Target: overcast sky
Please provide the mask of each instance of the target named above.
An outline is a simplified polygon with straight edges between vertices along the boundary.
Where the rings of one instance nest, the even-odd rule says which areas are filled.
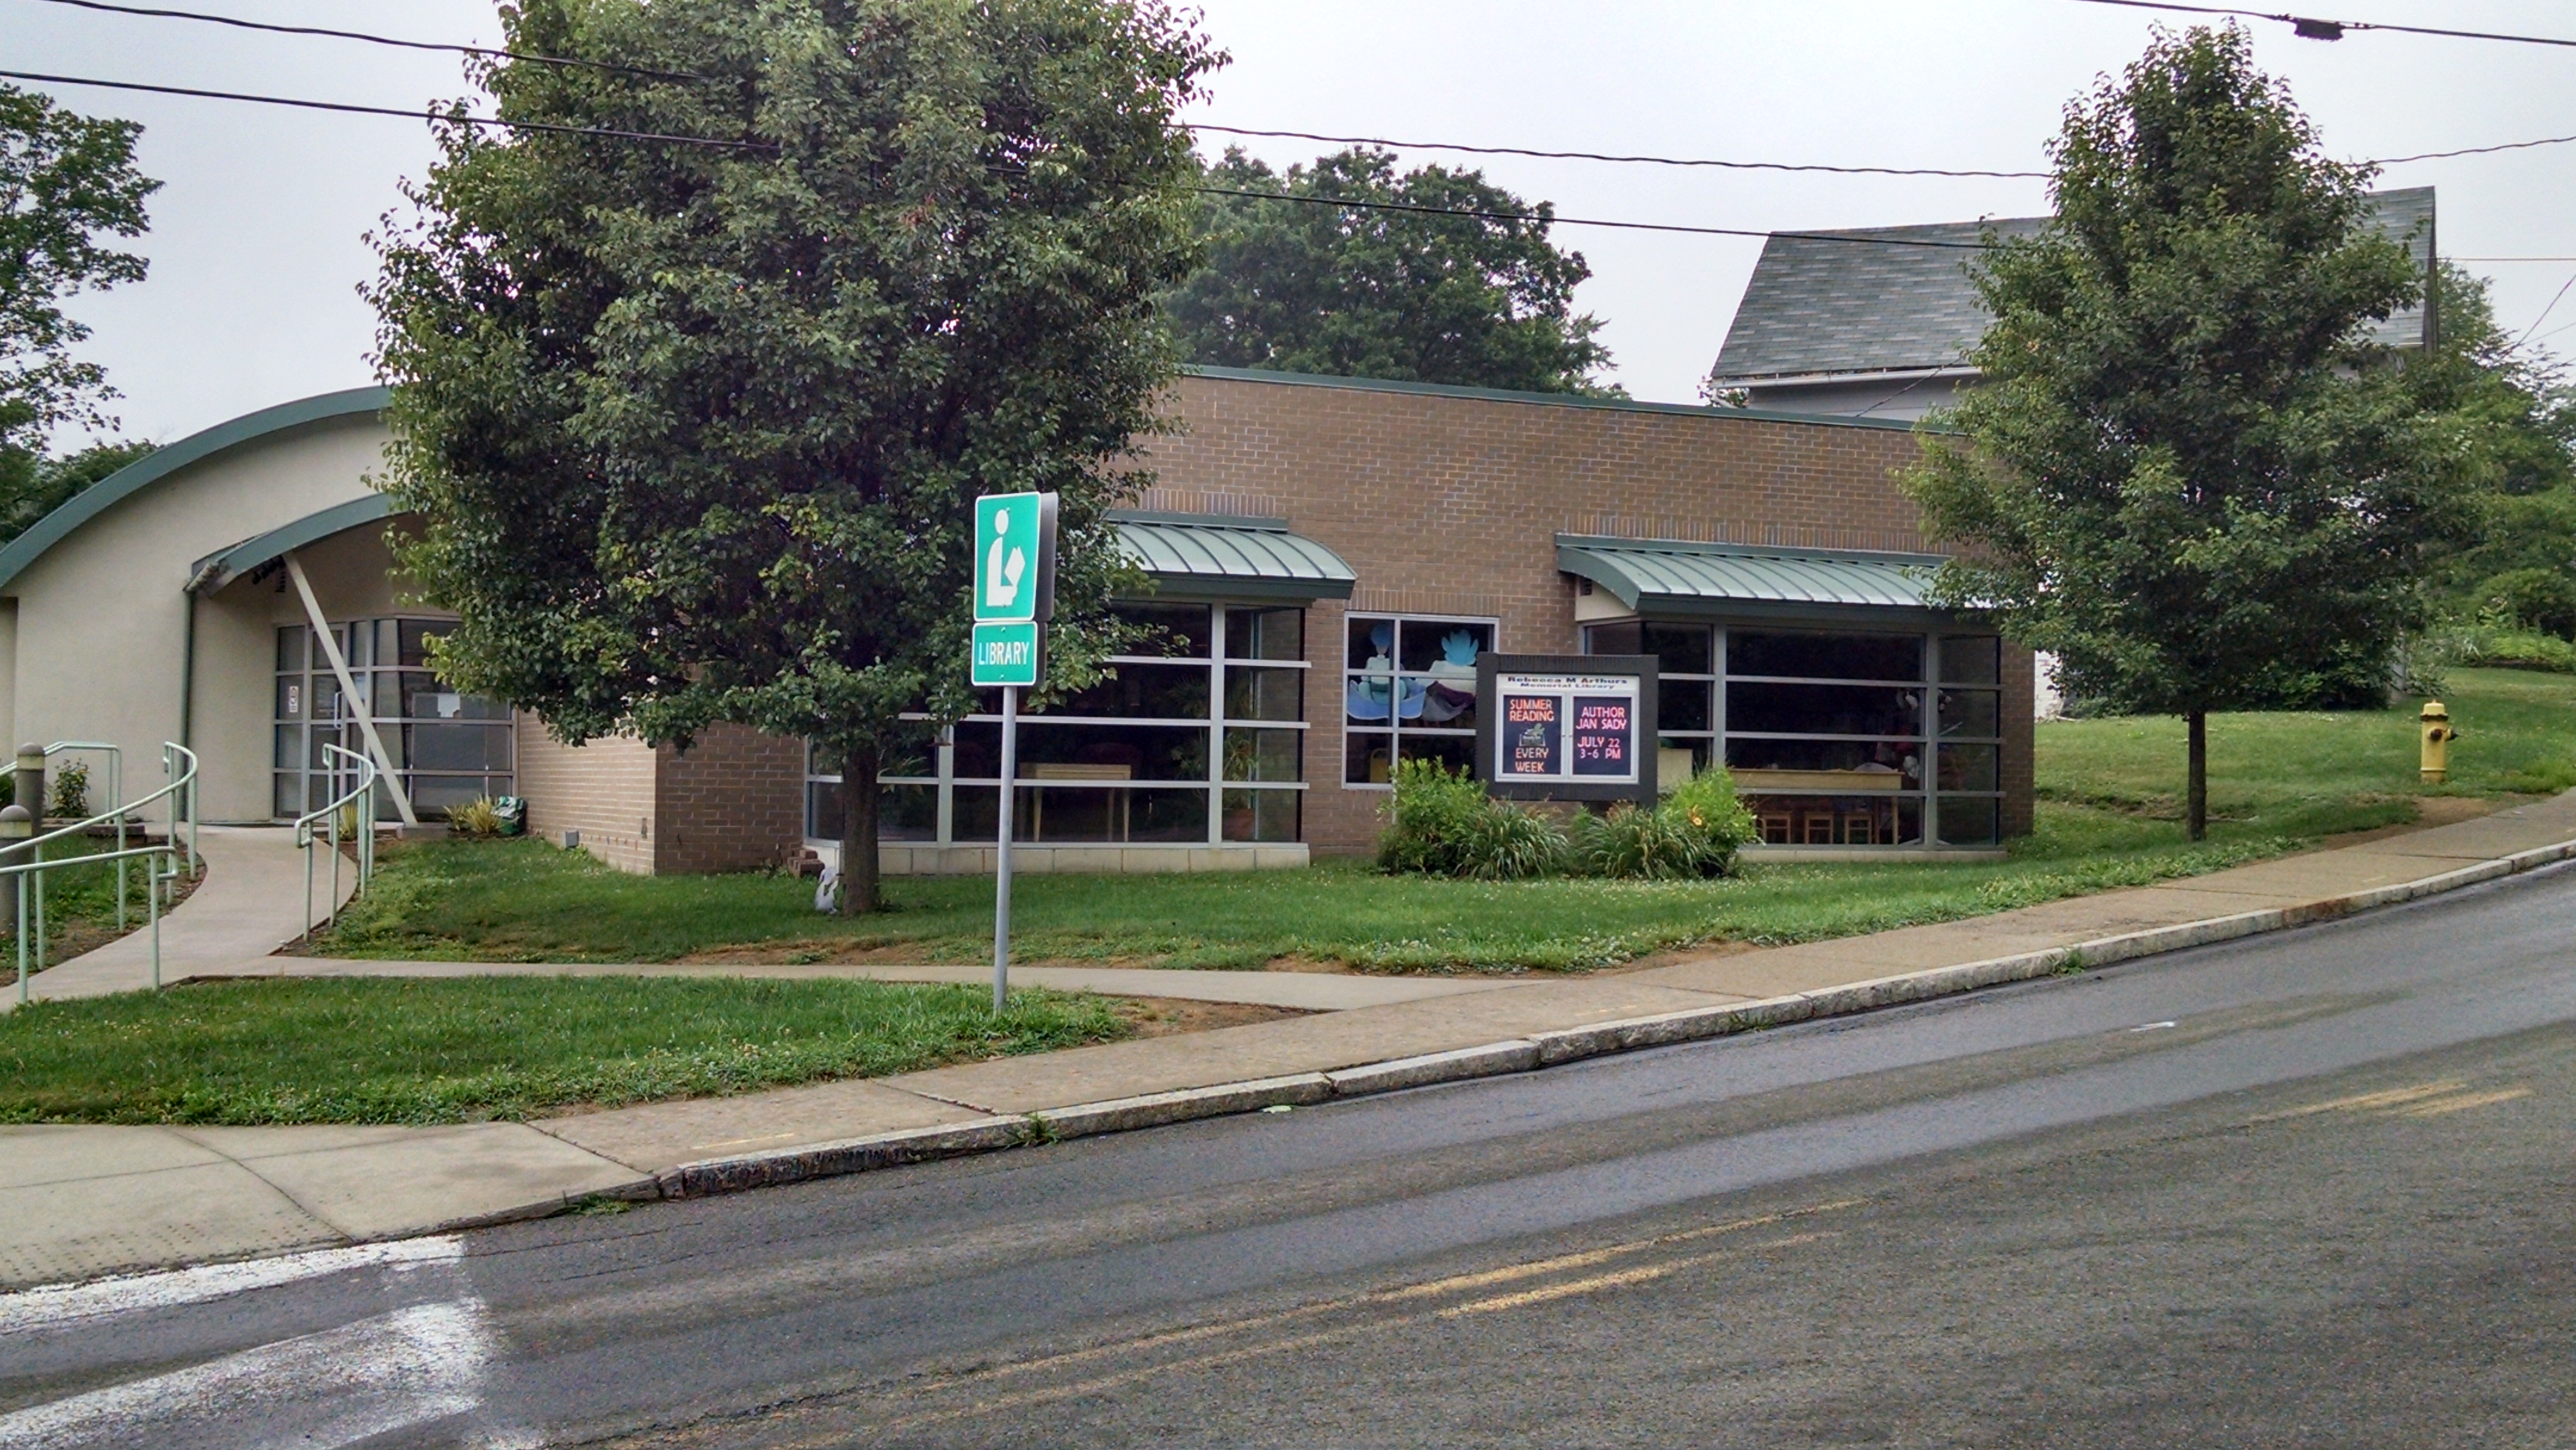
[[[1208,0],[1205,26],[1233,58],[1194,119],[1259,128],[1576,150],[1854,164],[2034,169],[2066,99],[2136,55],[2155,16],[2076,0],[1963,0],[1612,4],[1551,0]],[[167,441],[254,408],[368,381],[373,319],[356,292],[373,265],[362,238],[432,155],[417,123],[48,86],[74,108],[143,121],[142,167],[167,185],[153,200],[149,280],[73,304],[96,333],[86,349],[127,396],[118,409],[127,433]],[[2288,80],[2337,156],[2379,157],[2576,133],[2576,49],[2364,32],[2324,44],[2254,20],[2260,63]],[[0,0],[0,68],[406,106],[464,93],[456,58],[79,10],[41,0]],[[2039,181],[1805,176],[1487,158],[1489,177],[1566,215],[1772,230],[1898,224],[2044,211]],[[1603,318],[1619,381],[1640,398],[1690,402],[1717,350],[1761,243],[1751,240],[1564,228],[1557,235],[1593,267],[1579,305]],[[2576,255],[2576,145],[2391,167],[2381,186],[2438,186],[2440,249],[2458,258]],[[477,0],[194,0],[189,9],[487,45],[501,39],[494,6]],[[2536,0],[2301,0],[2333,18],[2576,36],[2576,7]],[[2516,330],[2534,322],[2576,270],[2566,262],[2468,263],[2495,280],[2500,314]],[[2576,343],[2576,292],[2536,332],[2547,347]],[[1265,140],[1247,148],[1280,166],[1328,148]]]

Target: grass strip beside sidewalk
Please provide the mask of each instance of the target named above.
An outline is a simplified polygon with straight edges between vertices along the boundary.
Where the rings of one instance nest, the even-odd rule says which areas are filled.
[[[570,1108],[744,1092],[835,1078],[864,1077],[1111,1040],[1131,1031],[1111,999],[1024,989],[997,1018],[984,987],[744,980],[486,978],[240,981],[29,1005],[0,1018],[0,1123],[429,1124],[525,1118]]]
[[[2065,897],[2201,874],[2297,850],[2333,835],[2414,821],[2418,795],[2546,794],[2576,784],[2576,677],[2461,669],[2449,684],[2452,716],[2465,732],[2446,787],[2419,784],[2413,711],[2230,714],[2212,718],[2211,838],[2190,844],[2181,824],[2183,725],[2173,718],[2052,721],[2039,727],[2037,829],[2000,860],[1759,863],[1734,880],[1673,882],[1545,881],[1493,883],[1382,875],[1360,861],[1326,861],[1306,870],[1133,876],[1023,875],[1014,884],[1015,946],[1019,960],[1255,969],[1289,958],[1396,972],[1592,971],[1665,950],[1722,942],[1773,944],[1818,940],[1969,917]],[[854,959],[971,963],[990,954],[992,883],[987,877],[889,879],[886,912],[850,921],[813,912],[813,882],[771,874],[638,878],[537,841],[429,843],[388,854],[377,883],[315,950],[348,958],[660,962],[707,955],[786,963]]]

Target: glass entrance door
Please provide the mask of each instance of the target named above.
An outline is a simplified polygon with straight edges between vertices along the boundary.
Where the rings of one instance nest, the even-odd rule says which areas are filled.
[[[448,690],[427,666],[426,644],[446,621],[417,618],[393,618],[339,623],[332,628],[361,699],[346,702],[327,655],[308,626],[286,626],[277,630],[273,732],[273,813],[286,820],[318,808],[347,787],[346,777],[335,778],[326,744],[365,754],[365,735],[357,723],[357,703],[367,703],[393,765],[421,818],[442,819],[450,808],[482,796],[514,793],[513,714],[501,702]],[[389,792],[379,792],[380,816],[394,817]]]

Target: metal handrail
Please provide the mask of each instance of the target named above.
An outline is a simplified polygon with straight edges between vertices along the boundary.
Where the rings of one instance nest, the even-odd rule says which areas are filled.
[[[31,945],[34,971],[43,971],[46,933],[43,891],[45,871],[117,861],[120,881],[120,933],[124,927],[125,861],[158,855],[168,862],[167,870],[147,865],[147,898],[152,936],[152,983],[156,990],[162,985],[159,926],[165,892],[173,890],[181,870],[178,823],[183,813],[190,830],[186,856],[192,875],[200,861],[196,823],[197,754],[185,747],[165,742],[162,761],[169,783],[148,795],[72,825],[8,844],[7,854],[25,858],[0,866],[0,877],[16,878],[16,958],[18,1002],[28,1001]],[[43,848],[48,843],[83,833],[91,826],[117,819],[122,842],[122,820],[165,798],[170,802],[170,826],[162,843],[46,861]],[[68,742],[62,748],[113,748]]]
[[[372,757],[334,744],[325,744],[325,767],[333,777],[342,772],[331,766],[330,756],[337,755],[350,761],[359,781],[351,789],[295,821],[296,843],[305,858],[305,904],[303,941],[309,944],[313,927],[313,847],[316,841],[315,825],[322,825],[333,867],[325,925],[336,924],[344,810],[354,815],[354,833],[358,846],[358,890],[363,892],[371,881],[375,847],[375,788],[382,774]]]
[[[106,798],[112,801],[121,801],[121,747],[109,742],[65,740],[43,746],[43,756],[49,761],[58,754],[102,752],[107,756]],[[126,860],[119,854],[117,858],[117,928],[120,935],[127,929],[129,892]],[[126,818],[121,807],[115,814],[118,853],[126,848]],[[24,802],[40,830],[47,803],[39,800],[32,803]],[[18,761],[13,757],[0,764],[0,775],[14,780]],[[41,920],[42,880],[39,876],[36,891]],[[50,788],[53,777],[49,769],[46,784]],[[85,829],[93,821],[71,829]]]

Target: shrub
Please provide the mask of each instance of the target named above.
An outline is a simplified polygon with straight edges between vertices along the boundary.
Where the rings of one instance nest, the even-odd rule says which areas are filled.
[[[1531,879],[1561,873],[1567,865],[1569,846],[1565,834],[1553,821],[1517,803],[1491,799],[1468,821],[1458,874],[1489,880]]]
[[[2576,637],[2576,581],[2560,570],[2544,568],[2523,568],[2498,573],[2481,586],[2480,597],[2487,610],[2509,619],[2523,630],[2568,640]]]
[[[448,817],[449,833],[460,838],[480,840],[497,838],[501,834],[503,823],[502,816],[493,800],[485,796],[451,808]]]
[[[54,818],[85,819],[90,815],[89,800],[89,770],[83,762],[69,760],[54,770],[48,782],[47,813]]]
[[[1601,816],[1585,816],[1578,824],[1572,854],[1586,873],[1610,878],[1661,879],[1723,876],[1733,869],[1737,849],[1753,838],[1756,823],[1736,796],[1731,776],[1721,767],[1701,772],[1650,809],[1623,802]]]
[[[1384,870],[1495,880],[1527,879],[1573,871],[1625,880],[1724,876],[1733,869],[1736,850],[1755,835],[1754,819],[1737,798],[1731,777],[1721,767],[1703,772],[1650,809],[1623,802],[1601,816],[1579,816],[1571,840],[1552,820],[1517,803],[1493,799],[1467,774],[1427,760],[1399,763],[1387,826],[1379,838],[1379,864]]]
[[[2452,656],[2461,664],[2576,674],[2576,644],[2551,635],[2482,627],[2470,630],[2451,646]]]
[[[1438,762],[1418,760],[1398,763],[1387,825],[1380,835],[1378,861],[1383,870],[1486,879],[1525,879],[1560,871],[1565,863],[1567,841],[1553,822],[1517,804],[1493,799],[1466,771],[1452,771]]]

